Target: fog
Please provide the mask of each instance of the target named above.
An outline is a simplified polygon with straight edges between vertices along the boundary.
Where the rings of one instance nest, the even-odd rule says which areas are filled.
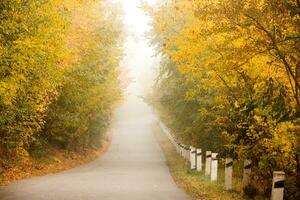
[[[125,93],[129,94],[140,95],[146,95],[151,89],[155,76],[155,72],[158,66],[159,62],[159,58],[154,56],[155,54],[154,49],[149,45],[149,41],[145,35],[151,28],[151,18],[145,14],[141,7],[141,0],[119,0],[122,5],[124,12],[123,23],[124,21],[125,32],[127,33],[126,40],[124,46],[124,58],[121,64],[122,69],[128,72],[127,76],[131,77],[129,86],[125,89]],[[143,1],[151,5],[156,4],[156,0],[145,0]]]

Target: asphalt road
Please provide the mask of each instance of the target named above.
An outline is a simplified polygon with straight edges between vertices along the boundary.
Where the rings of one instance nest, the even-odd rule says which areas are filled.
[[[149,107],[140,99],[136,97],[129,97],[117,110],[115,116],[113,126],[113,138],[112,143],[108,151],[98,159],[88,164],[54,175],[39,177],[23,180],[9,186],[0,188],[0,199],[3,200],[186,200],[190,199],[183,191],[176,186],[168,170],[163,153],[155,139],[153,133],[153,126],[158,126],[157,120]]]

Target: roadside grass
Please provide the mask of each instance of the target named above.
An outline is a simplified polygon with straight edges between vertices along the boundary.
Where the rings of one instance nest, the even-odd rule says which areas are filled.
[[[154,129],[155,136],[161,147],[165,155],[169,169],[173,178],[178,185],[190,195],[193,199],[198,200],[241,200],[250,199],[242,195],[241,188],[241,181],[239,177],[234,177],[233,182],[233,186],[235,189],[231,191],[226,191],[224,188],[224,168],[219,168],[218,173],[218,181],[214,182],[210,181],[209,177],[205,176],[203,172],[199,172],[193,171],[189,169],[189,163],[178,154],[173,146],[167,137],[157,125]]]
[[[92,148],[81,151],[70,151],[61,149],[54,146],[44,149],[44,147],[37,149],[37,151],[31,153],[31,157],[28,157],[24,163],[20,163],[17,165],[12,166],[5,170],[0,167],[0,186],[6,186],[15,182],[19,180],[26,179],[37,176],[42,176],[59,173],[79,166],[93,161],[98,158],[105,153],[108,149],[111,143],[113,134],[112,124],[104,134],[103,132],[103,138],[101,138],[101,146]],[[123,97],[118,101],[114,103],[112,111],[114,110],[125,101]]]
[[[29,159],[25,162],[18,165],[10,168],[3,172],[2,173],[0,167],[0,186],[5,186],[15,182],[19,180],[24,179],[30,178],[36,176],[41,176],[58,173],[78,166],[92,161],[96,159],[104,153],[105,153],[111,143],[112,136],[112,132],[113,131],[109,130],[101,141],[101,146],[98,148],[90,149],[84,150],[86,151],[74,152],[68,151],[55,148],[50,148],[47,150],[47,154],[37,155]]]

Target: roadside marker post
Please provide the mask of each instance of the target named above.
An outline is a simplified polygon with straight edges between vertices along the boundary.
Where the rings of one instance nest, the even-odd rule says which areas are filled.
[[[180,144],[180,154],[183,158],[183,147],[181,143]]]
[[[183,144],[181,144],[181,155],[184,159],[185,157],[185,148]]]
[[[197,147],[196,154],[196,167],[197,171],[202,171],[202,150],[198,148]]]
[[[284,196],[284,189],[285,173],[282,171],[274,171],[273,174],[273,182],[272,189],[271,200],[283,200]]]
[[[211,153],[213,152],[209,151],[206,151],[206,155],[205,166],[205,175],[210,175],[211,171],[211,155],[212,157]]]
[[[186,144],[185,147],[185,157],[188,162],[190,160],[189,156],[190,158],[190,146],[189,148]]]
[[[192,146],[190,146],[190,166],[191,170],[196,170],[196,148]]]
[[[231,158],[226,158],[225,161],[225,189],[228,190],[232,190],[232,181],[233,165],[233,159]]]
[[[217,181],[218,171],[218,161],[217,157],[218,153],[212,153],[211,156],[211,181]]]

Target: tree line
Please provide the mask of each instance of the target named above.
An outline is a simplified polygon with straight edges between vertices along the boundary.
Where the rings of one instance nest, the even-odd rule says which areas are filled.
[[[120,91],[118,79],[118,65],[121,58],[122,27],[119,10],[108,1],[80,0],[73,1],[65,0],[29,0],[25,1],[13,0],[0,0],[0,7],[0,140],[0,171],[7,170],[14,166],[29,160],[34,156],[41,157],[47,155],[47,147],[52,146],[59,149],[75,151],[99,147],[101,139],[110,121],[112,107],[120,97]]]
[[[188,144],[221,153],[221,157],[229,156],[241,160],[248,159],[252,161],[252,181],[251,186],[254,191],[268,194],[270,190],[273,171],[282,170],[287,173],[286,189],[286,198],[295,199],[299,198],[300,178],[300,53],[300,25],[300,2],[295,0],[241,0],[237,1],[229,0],[200,0],[171,0],[162,2],[160,6],[155,8],[145,7],[153,19],[153,28],[151,35],[152,44],[162,57],[159,73],[152,96],[153,101],[169,118],[168,122],[171,128],[176,132],[179,139]]]

